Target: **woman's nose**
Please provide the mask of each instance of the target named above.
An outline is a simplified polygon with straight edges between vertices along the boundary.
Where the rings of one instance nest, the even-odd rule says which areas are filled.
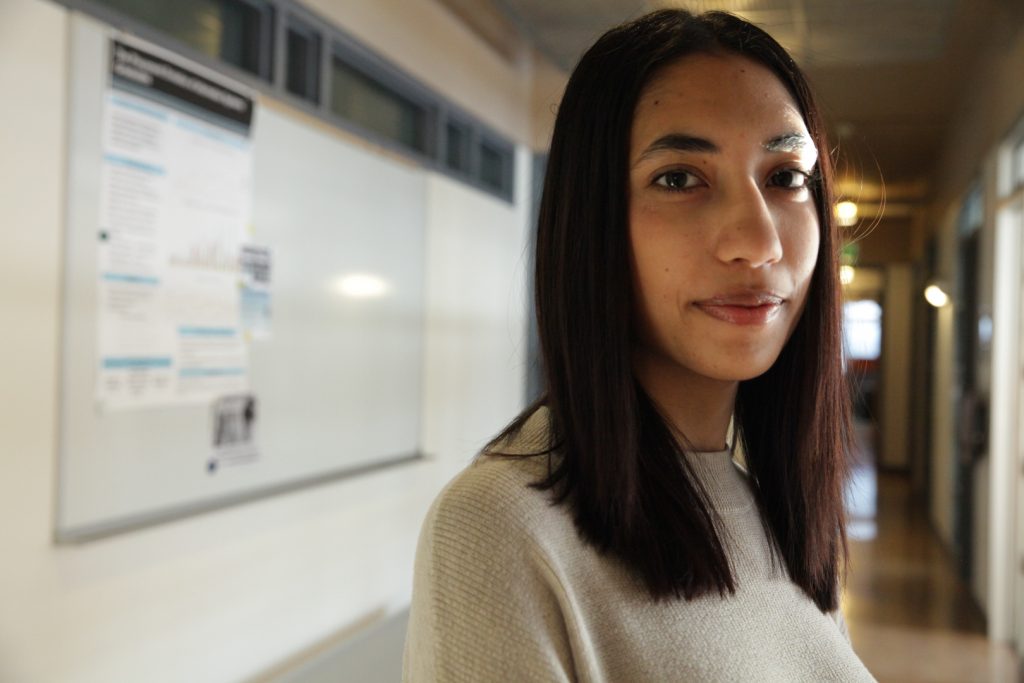
[[[772,213],[761,188],[752,182],[738,187],[733,192],[722,197],[722,221],[716,236],[716,256],[725,263],[742,263],[754,268],[778,262],[784,256],[776,218]]]

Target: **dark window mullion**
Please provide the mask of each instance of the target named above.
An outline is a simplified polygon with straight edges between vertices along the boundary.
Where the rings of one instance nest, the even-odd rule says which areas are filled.
[[[275,54],[281,50],[281,46],[275,39],[277,24],[282,23],[282,17],[277,11],[274,5],[268,4],[263,8],[264,22],[261,28],[260,67],[260,76],[272,83]]]
[[[482,136],[478,146],[480,151],[480,162],[478,179],[486,189],[500,196],[509,196],[511,192],[511,186],[512,150],[493,136]]]
[[[287,51],[286,47],[288,26],[290,17],[284,11],[279,11],[272,31],[273,43],[276,47],[272,56],[271,65],[271,71],[272,77],[269,81],[277,88],[286,92],[287,66]]]
[[[468,170],[470,177],[475,185],[479,187],[484,187],[480,180],[480,171],[481,161],[480,157],[481,135],[478,127],[473,127],[470,132],[469,141],[469,149]]]
[[[324,32],[321,36],[321,47],[319,57],[318,91],[320,95],[318,107],[322,114],[329,116],[333,114],[331,106],[333,96],[332,92],[333,86],[333,61],[335,54],[333,47],[334,40]]]

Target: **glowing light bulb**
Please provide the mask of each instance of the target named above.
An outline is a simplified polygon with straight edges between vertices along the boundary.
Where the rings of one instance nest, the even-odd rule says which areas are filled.
[[[843,265],[840,268],[840,280],[842,285],[849,285],[855,280],[856,271],[853,266]]]
[[[835,205],[835,214],[840,225],[844,227],[848,227],[856,224],[858,216],[858,208],[857,204],[851,201],[842,201]]]
[[[942,289],[941,287],[935,284],[930,284],[925,290],[924,295],[929,304],[937,308],[944,306],[949,302],[949,296]]]

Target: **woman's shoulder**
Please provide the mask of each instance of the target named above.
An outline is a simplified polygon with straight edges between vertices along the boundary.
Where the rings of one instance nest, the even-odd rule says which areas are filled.
[[[541,461],[547,459],[543,456],[524,458],[504,456],[482,455],[455,476],[439,493],[428,516],[430,522],[447,526],[461,524],[476,524],[485,523],[492,528],[504,528],[521,527],[543,507],[549,504],[550,494],[533,486],[543,479],[546,468]]]
[[[486,532],[501,534],[538,528],[552,512],[552,492],[537,486],[550,475],[556,456],[548,451],[547,422],[546,410],[540,409],[534,413],[517,433],[489,446],[447,484],[436,499],[428,516],[427,524],[442,528],[463,527],[465,531]]]
[[[549,455],[531,455],[536,423],[478,456],[441,491],[426,518],[418,545],[404,666],[406,680],[570,680],[572,659],[558,607],[563,590],[553,565],[576,542],[571,523],[561,506],[552,505],[550,492],[531,486],[546,477]]]

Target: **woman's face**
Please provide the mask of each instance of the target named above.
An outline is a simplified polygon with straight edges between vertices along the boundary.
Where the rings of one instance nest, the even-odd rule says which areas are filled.
[[[692,376],[732,382],[760,376],[775,362],[802,312],[819,245],[819,228],[815,204],[809,187],[818,155],[795,102],[776,75],[753,61],[731,54],[699,54],[685,57],[664,69],[647,85],[637,104],[632,128],[629,164],[629,232],[636,297],[639,345],[634,354],[638,375],[665,379]]]

